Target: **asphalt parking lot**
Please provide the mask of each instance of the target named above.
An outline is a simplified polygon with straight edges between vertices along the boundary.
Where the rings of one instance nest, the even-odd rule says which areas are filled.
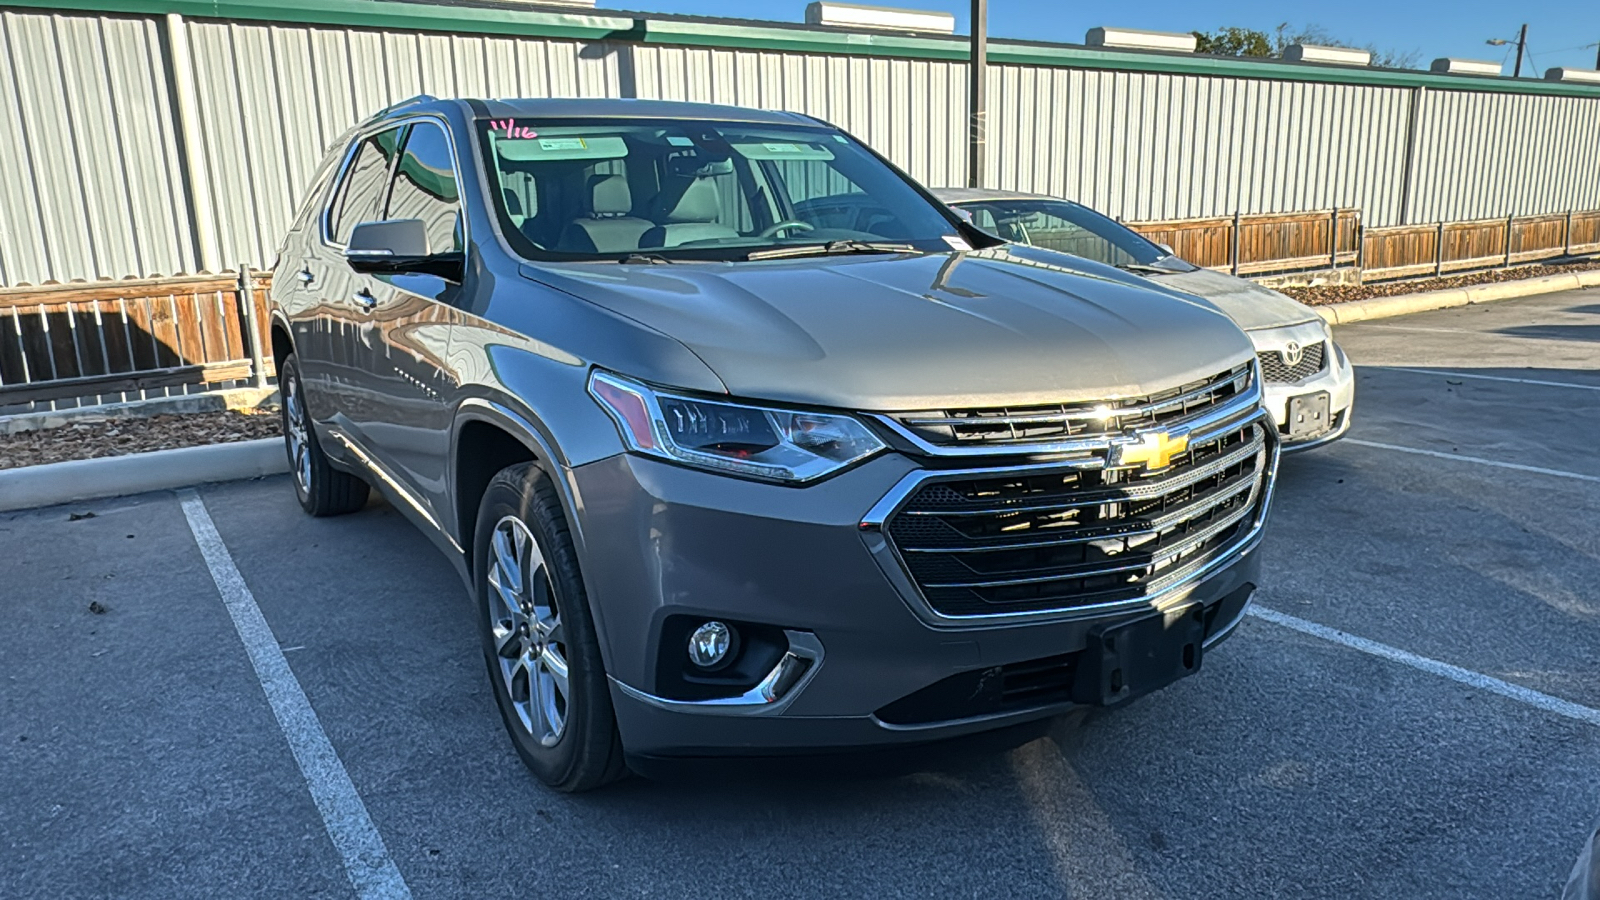
[[[594,795],[553,795],[523,770],[502,732],[477,648],[472,607],[447,563],[393,510],[377,501],[355,517],[315,521],[301,515],[284,478],[203,487],[187,498],[169,493],[0,515],[3,689],[0,693],[0,897],[350,896],[349,858],[364,859],[371,895],[605,897],[1556,897],[1600,799],[1600,293],[1595,289],[1359,324],[1337,334],[1359,368],[1356,426],[1344,442],[1284,461],[1256,615],[1192,677],[1125,709],[899,759],[698,771],[666,783],[635,779]],[[240,584],[214,577],[190,519],[202,503],[226,565],[234,565],[288,668],[259,677],[229,611]]]

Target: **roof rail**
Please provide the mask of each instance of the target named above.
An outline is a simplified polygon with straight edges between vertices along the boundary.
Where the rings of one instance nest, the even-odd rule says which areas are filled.
[[[439,98],[426,94],[420,94],[409,98],[398,101],[375,112],[363,120],[363,124],[377,119],[404,108],[424,103],[437,101]]]

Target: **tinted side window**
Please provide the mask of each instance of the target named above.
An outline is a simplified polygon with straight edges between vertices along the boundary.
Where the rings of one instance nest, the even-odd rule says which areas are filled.
[[[379,208],[390,165],[398,146],[400,130],[396,128],[380,132],[363,140],[344,176],[343,181],[330,203],[329,230],[332,241],[341,245],[346,243],[355,225],[380,218]]]
[[[397,170],[384,219],[420,219],[425,223],[430,253],[437,253],[463,250],[459,225],[460,206],[451,146],[442,128],[433,122],[417,122],[410,132]]]

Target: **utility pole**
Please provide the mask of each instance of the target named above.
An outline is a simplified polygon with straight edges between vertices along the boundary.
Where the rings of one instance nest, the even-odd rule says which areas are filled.
[[[1515,78],[1520,77],[1520,73],[1524,56],[1526,45],[1526,38],[1528,26],[1525,22],[1521,27],[1517,44],[1517,52],[1513,76]]]
[[[1598,43],[1595,45],[1597,49],[1596,54],[1596,59],[1595,68],[1600,71],[1600,43]]]
[[[988,0],[972,0],[971,8],[970,43],[969,104],[970,115],[969,128],[969,167],[968,186],[976,188],[983,187],[986,150],[986,108],[987,26],[986,17]]]

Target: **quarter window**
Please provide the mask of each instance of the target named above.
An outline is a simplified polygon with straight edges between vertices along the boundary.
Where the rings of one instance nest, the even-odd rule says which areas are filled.
[[[425,224],[430,254],[463,250],[460,222],[460,204],[451,146],[442,128],[433,122],[422,121],[412,127],[397,168],[384,219],[420,219]]]
[[[381,200],[391,163],[398,148],[401,129],[393,128],[372,135],[362,141],[335,194],[329,210],[329,234],[334,242],[340,245],[347,244],[351,233],[357,224],[378,219]]]

